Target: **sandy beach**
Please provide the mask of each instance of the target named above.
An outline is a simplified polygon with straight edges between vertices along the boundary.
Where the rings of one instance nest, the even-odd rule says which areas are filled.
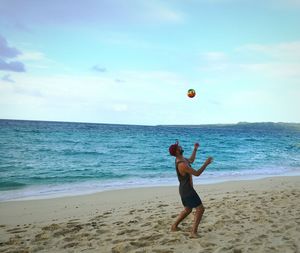
[[[0,252],[7,252],[140,252],[154,252],[158,253],[185,252],[300,252],[300,177],[277,177],[265,179],[246,181],[236,181],[216,184],[195,186],[206,208],[202,221],[199,227],[199,239],[190,239],[190,230],[193,220],[193,214],[187,217],[181,225],[181,231],[175,232],[170,232],[170,227],[172,223],[182,209],[177,187],[163,187],[130,189],[105,192],[89,195],[51,199],[4,202],[0,203]]]

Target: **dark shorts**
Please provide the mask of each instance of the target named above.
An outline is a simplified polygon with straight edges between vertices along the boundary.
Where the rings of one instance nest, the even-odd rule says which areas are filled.
[[[200,198],[196,192],[192,193],[194,194],[188,196],[182,197],[181,196],[182,203],[184,207],[193,208],[197,207],[202,204],[202,202]]]

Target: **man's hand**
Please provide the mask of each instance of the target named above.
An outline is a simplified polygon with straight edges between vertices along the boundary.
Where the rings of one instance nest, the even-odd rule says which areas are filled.
[[[214,158],[210,157],[206,159],[208,160],[205,161],[206,166],[210,164],[213,160],[213,159]]]
[[[195,143],[194,145],[194,149],[197,150],[200,145],[198,144],[200,143]]]

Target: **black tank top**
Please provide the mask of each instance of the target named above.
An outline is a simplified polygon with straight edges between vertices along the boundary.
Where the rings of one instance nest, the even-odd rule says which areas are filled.
[[[176,162],[175,160],[176,164],[176,170],[178,179],[180,184],[179,187],[179,192],[181,197],[186,197],[191,195],[194,191],[194,190],[191,184],[190,177],[191,175],[188,173],[187,173],[183,176],[179,173],[178,166],[178,164],[183,162],[185,161],[180,161]],[[190,166],[190,163],[185,159],[189,164]]]

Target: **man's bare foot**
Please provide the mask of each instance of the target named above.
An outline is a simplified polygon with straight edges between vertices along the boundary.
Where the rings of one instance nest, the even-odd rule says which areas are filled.
[[[180,231],[181,229],[176,226],[172,225],[171,228],[172,233],[173,232]]]
[[[190,238],[196,239],[197,238],[199,238],[199,237],[198,233],[192,232],[191,231]]]

